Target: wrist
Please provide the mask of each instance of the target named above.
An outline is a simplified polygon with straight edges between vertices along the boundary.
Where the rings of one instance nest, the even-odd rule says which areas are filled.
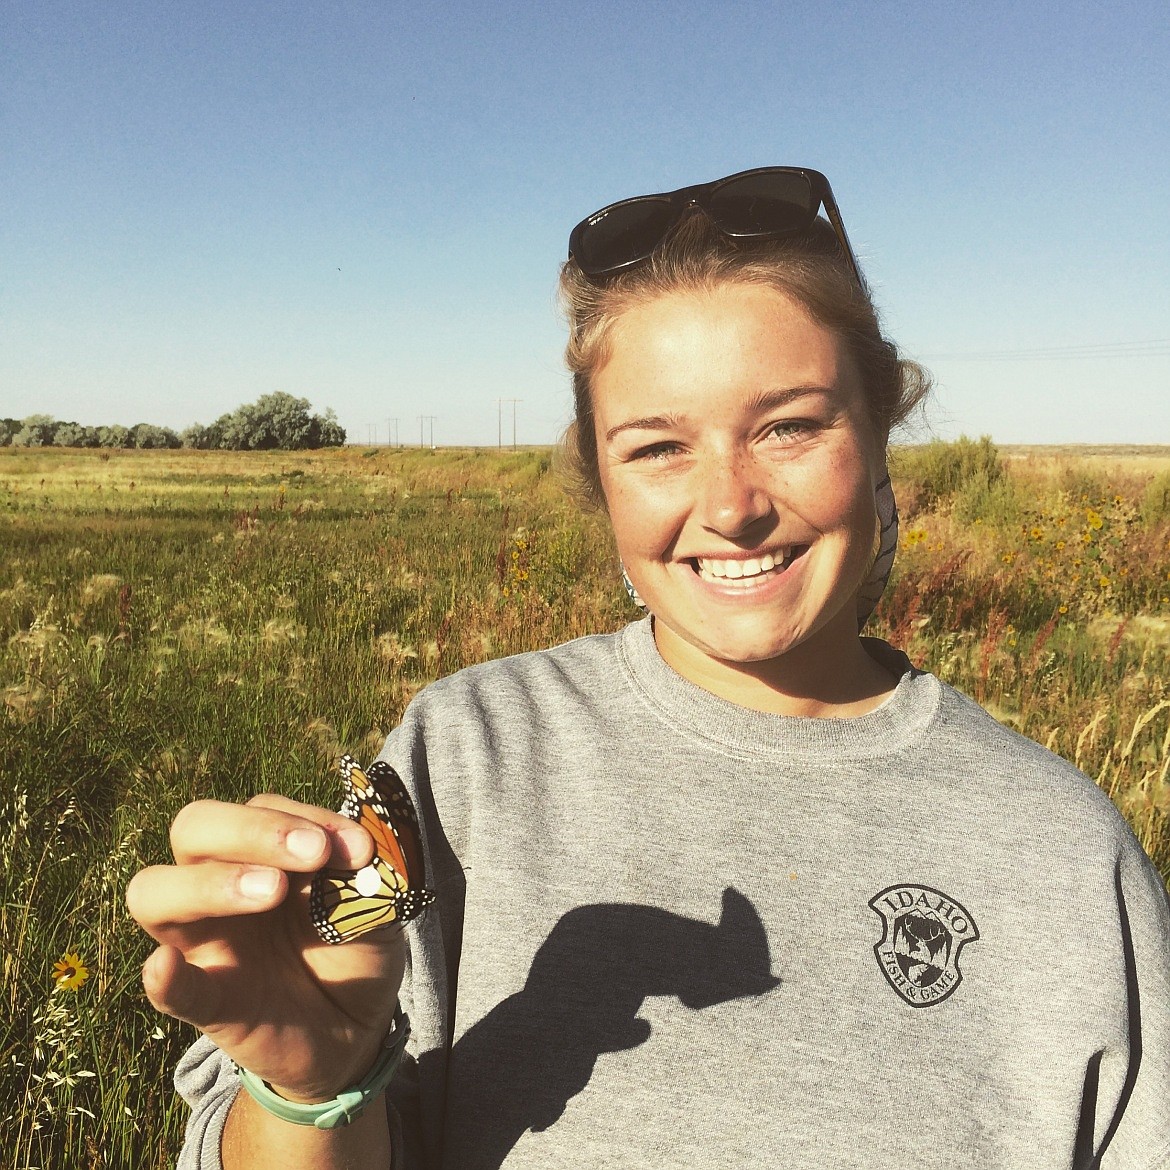
[[[243,1068],[236,1068],[243,1088],[268,1112],[287,1122],[314,1126],[318,1129],[330,1129],[349,1124],[363,1113],[372,1101],[380,1097],[392,1079],[402,1058],[410,1029],[409,1021],[400,1007],[396,1007],[392,1026],[369,1069],[363,1077],[327,1101],[275,1087]]]

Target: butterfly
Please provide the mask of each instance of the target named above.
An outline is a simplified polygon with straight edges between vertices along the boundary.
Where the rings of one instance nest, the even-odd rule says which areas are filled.
[[[423,850],[417,814],[401,778],[388,764],[378,760],[365,771],[347,754],[339,762],[346,791],[340,812],[363,826],[373,837],[376,853],[370,863],[357,871],[325,867],[314,876],[310,893],[310,915],[317,932],[326,943],[345,943],[367,932],[396,923],[403,924],[420,915],[435,899],[434,891],[424,888]]]

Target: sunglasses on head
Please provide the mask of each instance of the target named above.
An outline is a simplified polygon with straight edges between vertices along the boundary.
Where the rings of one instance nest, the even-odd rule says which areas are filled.
[[[808,230],[823,205],[842,250],[859,284],[864,283],[827,178],[813,169],[776,166],[743,171],[715,181],[669,192],[635,197],[610,204],[578,223],[569,237],[569,256],[588,278],[614,275],[648,259],[679,221],[697,209],[727,238],[747,240],[775,239]]]

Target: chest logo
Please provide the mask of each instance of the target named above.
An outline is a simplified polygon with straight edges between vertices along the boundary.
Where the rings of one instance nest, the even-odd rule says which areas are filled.
[[[973,918],[958,901],[936,889],[922,885],[906,883],[885,888],[870,900],[869,905],[883,920],[883,937],[873,948],[879,967],[889,983],[905,1002],[914,1007],[928,1007],[947,999],[963,981],[958,962],[962,946],[980,937]]]

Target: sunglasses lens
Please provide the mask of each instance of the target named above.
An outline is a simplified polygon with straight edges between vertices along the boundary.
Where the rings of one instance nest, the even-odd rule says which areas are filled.
[[[808,178],[800,173],[767,171],[757,174],[749,174],[722,184],[706,198],[705,205],[712,219],[721,230],[731,236],[765,236],[803,230],[809,226],[819,205]]]
[[[604,213],[602,217],[584,227],[575,241],[574,256],[583,272],[590,275],[612,271],[649,255],[675,221],[676,213],[669,201],[654,199],[636,199],[617,205]]]

